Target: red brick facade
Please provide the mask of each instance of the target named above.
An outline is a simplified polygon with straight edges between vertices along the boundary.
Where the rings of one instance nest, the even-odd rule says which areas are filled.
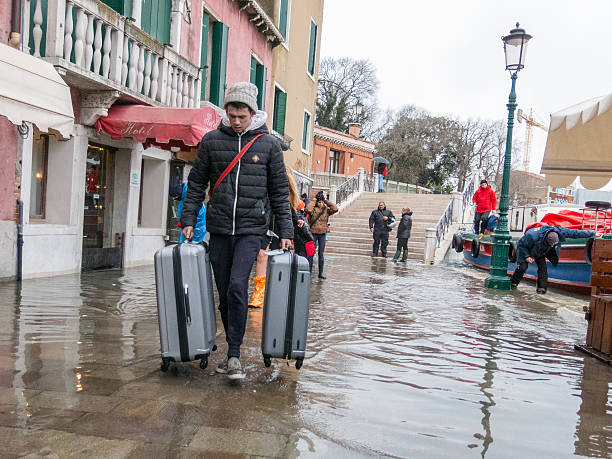
[[[312,173],[321,173],[328,172],[347,175],[353,175],[357,173],[359,168],[363,168],[367,172],[372,172],[374,152],[375,144],[358,138],[359,132],[358,127],[351,126],[351,132],[356,135],[347,134],[327,128],[319,126],[315,126],[314,144],[312,158]]]

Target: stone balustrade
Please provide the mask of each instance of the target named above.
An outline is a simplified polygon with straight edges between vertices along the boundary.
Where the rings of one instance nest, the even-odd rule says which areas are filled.
[[[24,24],[24,43],[29,44],[31,53],[71,72],[92,79],[98,89],[104,89],[100,83],[109,85],[107,89],[117,90],[154,105],[189,108],[200,107],[201,70],[168,46],[157,41],[132,23],[131,19],[122,16],[99,0],[46,0],[46,18],[43,13],[44,0],[26,0],[24,15],[28,23]],[[28,24],[31,16],[33,24]],[[34,14],[29,13],[34,7]]]

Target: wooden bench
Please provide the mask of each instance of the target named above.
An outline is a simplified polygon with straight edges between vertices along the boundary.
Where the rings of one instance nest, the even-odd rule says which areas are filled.
[[[608,355],[612,354],[612,240],[594,239],[592,252],[591,297],[589,308],[587,312],[588,326],[586,341],[586,345],[595,350]]]

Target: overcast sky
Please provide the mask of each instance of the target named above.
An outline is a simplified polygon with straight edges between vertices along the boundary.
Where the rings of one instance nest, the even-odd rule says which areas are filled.
[[[524,69],[519,74],[517,85],[518,106],[526,112],[533,108],[535,117],[548,127],[550,114],[581,101],[612,92],[612,42],[611,38],[612,0],[518,0],[510,1],[488,0],[377,0],[325,0],[325,5],[321,53],[323,57],[348,57],[369,59],[375,64],[381,85],[379,95],[381,108],[398,108],[406,104],[415,104],[435,114],[488,119],[507,119],[506,105],[510,86],[510,78],[506,71],[501,36],[507,34],[517,21],[534,38],[530,41]],[[535,127],[531,171],[539,172],[547,134]],[[514,138],[524,140],[525,124],[515,124]]]

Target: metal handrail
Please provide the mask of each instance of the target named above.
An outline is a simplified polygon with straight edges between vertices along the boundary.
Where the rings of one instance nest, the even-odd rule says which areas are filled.
[[[435,248],[439,247],[442,241],[446,236],[453,223],[453,214],[455,210],[454,204],[454,199],[451,200],[444,212],[436,224],[436,235]],[[474,174],[469,182],[465,187],[462,194],[461,222],[462,225],[466,223],[465,220],[466,210],[470,208],[471,201],[475,190],[476,183],[478,180],[478,174]]]
[[[340,205],[356,192],[359,190],[359,174],[356,174],[341,184],[338,188],[336,194],[336,204]]]
[[[454,205],[454,199],[451,199],[446,209],[438,221],[436,228],[436,243],[435,248],[439,247],[441,242],[445,236],[452,224],[452,220]]]
[[[376,177],[372,174],[365,174],[364,181],[364,191],[369,192],[373,192],[375,191],[376,181]]]

